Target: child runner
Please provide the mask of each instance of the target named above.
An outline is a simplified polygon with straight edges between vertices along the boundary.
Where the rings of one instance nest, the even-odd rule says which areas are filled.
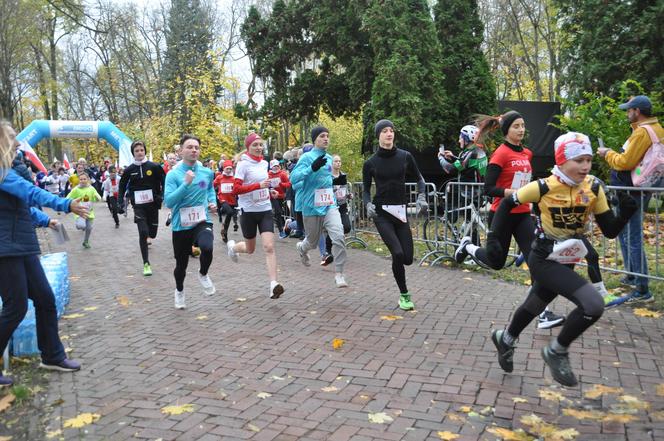
[[[228,229],[232,218],[234,225],[234,231],[238,230],[237,217],[237,199],[233,191],[234,181],[233,161],[229,160],[225,160],[222,165],[222,172],[214,178],[214,186],[217,191],[217,197],[219,202],[218,211],[219,220],[222,225],[221,233],[222,239],[226,244],[228,241]],[[222,216],[226,216],[224,221]]]
[[[270,190],[270,182],[267,169],[268,164],[263,157],[263,141],[257,133],[251,133],[245,139],[246,152],[242,156],[236,167],[234,189],[235,194],[239,195],[238,204],[241,210],[240,224],[245,241],[235,243],[234,239],[227,242],[228,254],[234,262],[237,262],[239,253],[253,254],[255,250],[257,230],[261,236],[263,248],[266,258],[267,269],[270,280],[269,297],[273,299],[278,299],[284,291],[284,287],[277,281],[277,261],[274,246],[274,224],[270,196],[276,194],[276,190]]]
[[[528,258],[528,264],[533,285],[525,301],[517,308],[509,325],[505,330],[493,330],[492,340],[497,349],[499,364],[504,371],[512,372],[515,343],[523,329],[558,295],[564,296],[577,306],[569,315],[558,336],[542,349],[542,356],[555,380],[565,386],[574,386],[578,383],[569,363],[568,350],[571,343],[602,316],[605,301],[595,287],[573,270],[574,264],[585,257],[586,249],[582,240],[589,216],[592,212],[603,234],[609,238],[615,238],[638,208],[635,200],[626,194],[620,199],[617,218],[612,212],[600,181],[589,173],[592,165],[592,148],[587,135],[571,132],[558,137],[555,143],[555,165],[551,176],[528,184],[503,199],[495,215],[490,235],[494,237],[510,225],[510,211],[522,204],[534,203],[537,220],[536,238]]]
[[[348,234],[351,229],[351,225],[348,208],[348,200],[352,198],[352,193],[348,191],[347,175],[341,171],[342,162],[340,155],[333,155],[332,170],[333,182],[333,189],[335,193],[343,227],[344,234]],[[326,266],[334,261],[332,253],[332,242],[329,235],[325,234],[325,252],[321,260],[320,266]]]
[[[80,172],[78,175],[78,185],[74,187],[67,197],[69,199],[80,200],[82,205],[83,205],[89,210],[88,217],[86,218],[75,216],[76,226],[77,229],[85,231],[83,243],[82,242],[83,247],[88,249],[92,247],[89,242],[95,216],[92,204],[93,203],[101,200],[102,198],[92,186],[87,172]]]
[[[515,207],[510,213],[502,230],[496,230],[492,224],[493,217],[502,199],[510,196],[520,188],[530,182],[532,174],[531,160],[533,153],[522,144],[526,129],[523,117],[517,111],[510,111],[498,117],[480,116],[478,123],[480,130],[475,140],[481,144],[488,134],[500,128],[505,139],[492,155],[486,173],[484,190],[486,195],[494,197],[490,210],[488,222],[494,232],[493,241],[487,239],[486,248],[481,248],[472,243],[472,237],[464,237],[454,255],[456,261],[461,264],[469,254],[478,262],[496,270],[503,269],[509,250],[510,242],[513,236],[523,254],[527,260],[534,237],[535,226],[530,213],[530,206],[526,204]],[[547,329],[561,324],[566,319],[546,309],[539,318],[538,327]]]
[[[281,169],[281,165],[277,159],[273,159],[270,163],[270,170],[268,173],[268,177],[270,180],[270,188],[275,190],[277,192],[271,198],[271,203],[276,227],[280,238],[285,238],[282,234],[282,230],[284,226],[284,211],[286,190],[291,187],[291,184],[287,172]]]
[[[108,170],[109,174],[108,178],[104,180],[102,185],[103,189],[103,193],[102,197],[107,203],[107,204],[115,223],[115,228],[119,228],[119,220],[118,213],[119,207],[118,203],[119,189],[119,183],[120,179],[117,175],[117,170],[115,166],[111,165]]]
[[[186,298],[183,285],[190,255],[194,244],[200,248],[200,269],[198,273],[198,278],[203,288],[205,295],[213,295],[216,289],[208,274],[208,270],[212,262],[213,256],[213,242],[212,221],[208,210],[216,210],[216,198],[213,186],[213,171],[203,166],[198,160],[200,153],[200,140],[193,135],[185,134],[180,141],[182,162],[168,173],[165,184],[164,201],[167,207],[171,209],[172,215],[172,240],[176,265],[174,272],[176,287],[174,294],[174,305],[176,309],[186,309]]]
[[[411,310],[415,308],[407,288],[404,265],[410,265],[413,261],[413,239],[406,212],[408,200],[406,193],[406,173],[416,178],[418,187],[417,208],[419,213],[427,212],[428,208],[425,193],[425,182],[411,154],[394,146],[395,127],[391,121],[385,119],[377,122],[375,126],[375,134],[379,142],[379,150],[363,164],[363,199],[366,206],[368,216],[373,219],[381,238],[388,248],[392,256],[392,271],[400,291],[399,306],[402,310]],[[376,185],[376,192],[372,202],[370,192],[373,180]]]

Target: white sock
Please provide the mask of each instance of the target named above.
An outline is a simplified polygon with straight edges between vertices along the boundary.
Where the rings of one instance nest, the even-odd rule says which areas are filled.
[[[465,251],[474,257],[475,257],[475,253],[480,247],[476,245],[471,243],[471,244],[466,245],[465,249],[467,250]]]
[[[609,294],[605,286],[603,281],[599,281],[601,282],[593,283],[593,285],[602,296],[603,297],[605,297],[609,295]]]

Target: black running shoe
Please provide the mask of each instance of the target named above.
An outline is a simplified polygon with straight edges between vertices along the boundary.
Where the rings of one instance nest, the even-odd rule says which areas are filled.
[[[455,261],[459,264],[463,263],[468,255],[468,253],[466,250],[466,246],[472,242],[472,240],[468,235],[462,238],[459,246],[454,253],[454,257]]]
[[[568,355],[567,353],[563,354],[556,353],[547,345],[541,350],[542,357],[546,364],[548,365],[553,378],[559,383],[565,386],[572,387],[576,386],[578,382],[571,368]]]
[[[498,352],[498,360],[501,367],[505,372],[511,373],[513,370],[513,355],[515,346],[508,345],[504,342],[502,338],[504,330],[494,330],[492,333],[492,340]]]
[[[168,216],[165,224],[167,227],[170,226],[172,219],[172,215],[170,212]]]
[[[565,316],[555,314],[552,310],[546,310],[540,314],[538,318],[538,326],[537,324],[538,329],[549,329],[554,327],[561,326],[565,320]]]

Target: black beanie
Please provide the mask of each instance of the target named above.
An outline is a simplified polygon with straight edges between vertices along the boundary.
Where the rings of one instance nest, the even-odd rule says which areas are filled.
[[[322,133],[326,132],[329,133],[329,130],[325,127],[321,125],[322,126],[317,126],[312,129],[311,132],[311,139],[312,143],[315,143],[316,138]]]
[[[394,131],[394,124],[389,120],[385,119],[381,119],[376,123],[375,128],[375,136],[378,138],[383,129],[387,127],[391,127]]]
[[[508,132],[510,127],[516,119],[523,118],[519,112],[515,111],[510,111],[502,115],[500,122],[502,134],[506,136]]]

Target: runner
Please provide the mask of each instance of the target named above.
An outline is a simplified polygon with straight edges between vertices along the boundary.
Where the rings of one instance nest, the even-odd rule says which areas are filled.
[[[219,220],[222,225],[221,234],[223,242],[228,243],[228,230],[232,219],[234,223],[234,231],[238,231],[237,216],[237,199],[233,191],[234,182],[235,180],[234,175],[233,162],[230,160],[225,160],[222,164],[222,171],[219,175],[215,177],[214,184],[219,202],[218,211]],[[222,218],[225,214],[225,219]]]
[[[67,197],[69,199],[73,199],[80,200],[82,205],[86,207],[88,211],[88,217],[81,217],[75,216],[76,228],[85,231],[84,238],[82,246],[87,249],[91,248],[89,241],[95,217],[93,205],[91,204],[102,200],[102,198],[91,184],[90,179],[87,172],[80,172],[78,175],[79,181],[78,185],[74,187]]]
[[[102,197],[107,203],[110,212],[114,220],[116,229],[119,228],[119,220],[118,213],[119,207],[118,203],[119,199],[119,184],[120,180],[117,175],[117,171],[116,166],[112,165],[108,167],[109,176],[103,183],[103,193]]]
[[[183,284],[191,252],[194,245],[200,248],[200,267],[198,278],[203,288],[205,295],[213,295],[216,289],[208,274],[213,257],[213,238],[212,221],[209,211],[216,211],[216,197],[213,186],[214,173],[197,161],[200,154],[200,139],[190,134],[184,134],[180,140],[182,161],[178,166],[171,170],[166,177],[164,202],[172,212],[172,239],[176,266],[174,272],[176,287],[174,294],[174,305],[176,309],[186,309],[186,298]]]
[[[55,297],[39,259],[40,250],[39,243],[33,224],[30,207],[34,205],[45,206],[64,213],[73,212],[82,217],[87,217],[87,209],[77,200],[70,200],[58,197],[40,189],[20,176],[11,166],[18,144],[15,131],[9,122],[0,120],[0,295],[3,304],[0,316],[0,348],[5,348],[14,332],[25,316],[28,308],[28,298],[33,301],[35,311],[38,347],[41,353],[40,368],[70,372],[80,370],[81,366],[78,362],[68,359],[59,336]],[[0,372],[0,387],[7,387],[13,385],[13,380]]]
[[[157,236],[159,212],[163,198],[165,174],[161,166],[146,159],[146,145],[141,141],[134,141],[131,145],[131,150],[135,161],[124,170],[119,187],[119,195],[124,196],[128,190],[134,213],[134,221],[137,225],[139,236],[139,245],[143,262],[143,276],[153,275],[149,260],[148,243],[148,237],[153,239]]]
[[[558,137],[555,143],[555,165],[551,176],[528,184],[502,200],[495,216],[490,235],[494,236],[495,246],[501,246],[496,236],[510,225],[510,211],[522,204],[534,203],[538,221],[536,237],[528,261],[533,286],[523,304],[517,308],[509,325],[505,330],[493,330],[492,340],[497,349],[499,364],[504,371],[512,372],[515,343],[523,329],[558,295],[564,296],[577,306],[569,315],[558,336],[542,349],[542,356],[555,380],[565,386],[574,386],[578,383],[569,363],[568,350],[571,343],[602,316],[605,303],[596,288],[573,270],[574,264],[582,259],[586,253],[582,240],[589,216],[592,212],[603,234],[609,238],[615,238],[638,208],[635,200],[625,194],[619,201],[618,217],[615,217],[609,206],[600,181],[589,173],[592,165],[592,148],[587,135],[571,132]]]
[[[277,261],[274,246],[274,230],[273,215],[270,197],[276,194],[276,190],[270,189],[270,182],[267,169],[268,163],[263,158],[263,141],[257,133],[251,133],[245,139],[246,152],[242,154],[235,171],[234,193],[238,195],[238,204],[241,210],[240,221],[243,236],[245,240],[237,243],[233,240],[228,241],[228,255],[234,262],[238,262],[238,254],[242,253],[253,254],[255,250],[257,229],[261,236],[263,250],[266,256],[267,269],[270,280],[269,297],[273,299],[278,299],[284,291],[284,287],[277,281]]]
[[[530,206],[526,204],[513,208],[508,217],[504,228],[500,230],[493,229],[492,220],[502,199],[511,195],[531,181],[532,171],[531,163],[532,152],[522,144],[526,129],[523,117],[517,111],[510,111],[498,117],[484,116],[479,118],[478,125],[480,129],[475,141],[481,143],[492,132],[500,128],[505,139],[492,155],[486,172],[484,191],[486,195],[494,197],[490,210],[488,222],[495,234],[491,236],[494,240],[487,239],[486,247],[482,248],[472,243],[472,238],[467,236],[462,239],[454,255],[456,263],[462,263],[469,254],[479,263],[496,270],[502,269],[507,257],[511,240],[513,236],[524,256],[527,260],[534,237],[535,226],[530,213]],[[545,329],[561,325],[565,318],[548,310],[543,311],[537,327]]]
[[[322,126],[312,128],[311,135],[314,148],[301,156],[292,171],[290,179],[293,187],[296,191],[295,198],[295,211],[302,211],[305,236],[304,240],[297,243],[297,248],[302,264],[306,266],[310,266],[308,251],[317,247],[321,233],[325,229],[333,242],[332,251],[335,264],[335,283],[338,288],[348,287],[343,272],[346,256],[345,240],[341,218],[336,203],[332,182],[332,156],[326,152],[329,145],[329,130]]]
[[[286,190],[291,187],[291,183],[289,179],[286,171],[282,170],[279,160],[273,159],[270,163],[270,170],[268,173],[268,177],[270,180],[270,187],[276,191],[276,195],[271,197],[271,203],[274,217],[274,221],[280,238],[285,238],[282,234],[282,230],[284,226],[284,211]]]
[[[352,192],[348,191],[347,175],[341,171],[342,162],[340,155],[334,155],[332,164],[333,188],[336,197],[343,228],[344,235],[349,233],[351,229],[351,225],[348,208],[348,200],[352,198]],[[325,253],[322,258],[320,265],[326,266],[333,262],[334,258],[332,254],[332,242],[328,234],[325,238]]]
[[[394,143],[395,132],[393,122],[385,119],[376,122],[375,133],[379,143],[379,150],[363,164],[363,200],[366,206],[368,217],[373,218],[381,238],[391,253],[393,275],[400,291],[399,308],[407,311],[415,308],[406,284],[405,265],[412,265],[414,252],[412,235],[406,212],[408,200],[405,183],[407,174],[412,176],[417,180],[418,194],[416,205],[419,214],[428,212],[428,206],[425,194],[425,183],[414,159],[409,152],[397,148]],[[370,192],[373,180],[376,185],[376,191],[372,201]]]

